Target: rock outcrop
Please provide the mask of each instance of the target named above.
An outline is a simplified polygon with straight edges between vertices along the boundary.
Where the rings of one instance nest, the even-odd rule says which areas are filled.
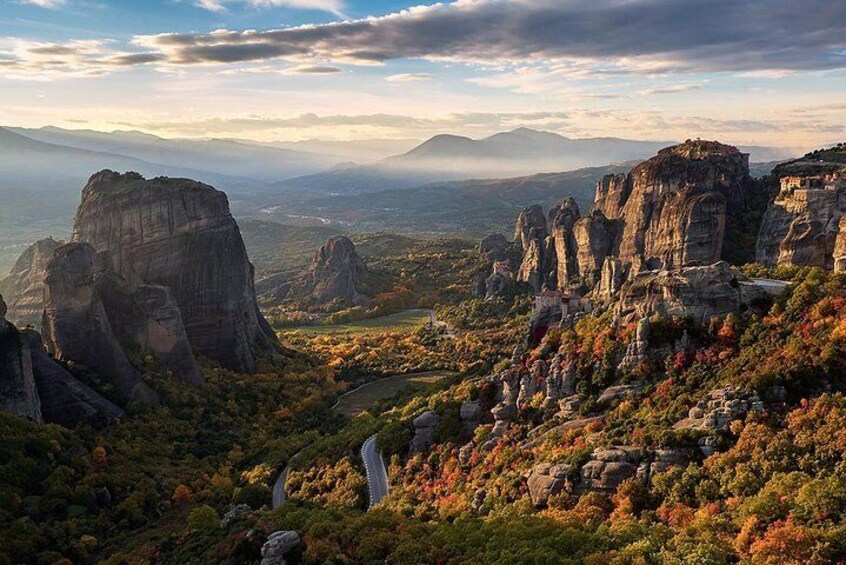
[[[302,272],[276,291],[277,296],[290,298],[322,305],[337,302],[348,305],[366,305],[370,300],[359,291],[369,275],[366,265],[355,251],[355,246],[349,238],[342,236],[336,236],[330,238],[316,253],[310,265]]]
[[[0,411],[24,416],[35,422],[43,422],[39,396],[34,377],[28,345],[21,334],[5,317],[7,310],[6,304],[0,295]]]
[[[673,426],[677,429],[695,429],[709,431],[722,431],[728,429],[732,421],[744,418],[748,412],[760,412],[764,410],[764,405],[757,393],[729,387],[713,390],[707,399],[699,402],[689,410],[688,417],[678,422]]]
[[[39,395],[42,415],[45,422],[58,424],[70,428],[81,422],[111,421],[125,417],[124,411],[75,378],[63,367],[50,358],[44,350],[41,337],[37,332],[27,331],[22,334],[28,345],[34,377]]]
[[[813,266],[831,269],[835,267],[835,256],[842,257],[844,249],[842,244],[838,249],[837,241],[846,237],[841,235],[841,221],[846,211],[846,191],[819,189],[799,189],[792,192],[781,192],[767,210],[762,221],[756,248],[756,262],[767,266],[780,265]]]
[[[117,395],[124,401],[135,400],[157,403],[157,395],[143,381],[140,373],[132,364],[115,336],[103,302],[98,295],[96,276],[99,268],[95,263],[95,251],[90,245],[83,243],[71,243],[57,249],[47,267],[44,316],[42,325],[46,349],[57,359],[83,364],[98,373],[112,384]]]
[[[654,157],[637,165],[628,175],[610,175],[597,182],[594,204],[590,214],[582,218],[574,201],[568,199],[551,209],[548,223],[544,222],[542,211],[536,206],[525,209],[518,217],[515,236],[523,251],[523,260],[518,279],[530,283],[536,291],[544,287],[564,289],[572,285],[581,285],[590,289],[601,283],[600,295],[610,298],[624,279],[643,270],[674,269],[697,265],[709,265],[723,258],[726,234],[749,230],[742,222],[755,184],[748,172],[748,156],[733,147],[713,142],[696,140],[663,149]],[[553,240],[550,246],[547,235]]]
[[[479,251],[488,261],[501,261],[507,259],[510,243],[504,235],[500,233],[494,233],[488,235],[482,239],[479,245]]]
[[[271,534],[261,548],[261,553],[262,559],[259,565],[286,565],[285,556],[301,544],[301,539],[298,533],[294,531],[278,531]]]
[[[43,298],[44,280],[47,264],[53,253],[62,243],[49,238],[39,241],[27,248],[15,264],[9,276],[0,281],[0,292],[6,299],[8,308],[7,319],[12,323],[19,327],[31,326],[36,328],[40,326],[43,307]]]
[[[120,174],[110,171],[103,171],[92,176],[83,190],[81,203],[75,219],[72,240],[89,244],[104,257],[104,262],[131,287],[153,285],[167,288],[180,311],[186,335],[194,352],[216,361],[225,367],[240,372],[252,372],[255,367],[255,352],[276,342],[272,330],[259,312],[254,290],[253,273],[237,224],[230,213],[226,195],[205,184],[185,179],[158,178],[147,180],[137,173]],[[49,343],[53,337],[44,335]]]
[[[0,411],[24,416],[35,422],[56,423],[70,428],[83,421],[93,421],[94,417],[109,421],[124,416],[122,410],[76,379],[46,354],[39,334],[33,331],[20,331],[5,320],[6,305],[0,295]]]
[[[591,459],[582,469],[582,488],[600,492],[613,493],[623,481],[636,476],[641,459],[641,451],[637,448],[625,446],[619,446],[612,449],[596,449],[592,454]]]
[[[567,484],[567,478],[572,468],[568,465],[555,465],[543,463],[535,466],[528,474],[526,478],[530,496],[533,503],[536,507],[542,507],[546,506],[549,498],[562,492]]]
[[[410,448],[410,453],[416,453],[424,451],[434,442],[436,428],[439,422],[439,418],[435,412],[431,411],[426,411],[413,420],[414,434],[411,441]]]
[[[728,263],[722,261],[712,265],[700,267],[689,267],[668,271],[651,271],[638,274],[623,285],[617,309],[618,314],[630,320],[634,320],[658,314],[668,317],[689,317],[698,323],[706,321],[713,316],[724,316],[733,312],[743,311],[756,301],[767,296],[767,292],[751,281],[746,281],[732,270]]]

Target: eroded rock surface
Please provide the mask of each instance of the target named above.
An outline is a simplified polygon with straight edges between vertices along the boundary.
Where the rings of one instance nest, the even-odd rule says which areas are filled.
[[[0,292],[6,299],[8,308],[7,319],[12,323],[19,327],[31,326],[36,328],[40,327],[43,305],[44,280],[47,264],[53,253],[62,243],[49,238],[41,240],[27,248],[15,264],[9,276],[0,281]]]
[[[90,368],[112,383],[117,394],[125,401],[136,400],[155,403],[158,399],[156,394],[144,383],[138,370],[133,366],[116,338],[103,303],[95,290],[98,267],[95,263],[95,250],[87,243],[71,243],[57,249],[47,267],[44,317],[42,325],[46,349],[57,359],[79,363]]]
[[[6,304],[0,295],[0,411],[24,416],[38,423],[43,422],[38,392],[34,378],[28,345],[21,334],[5,317],[7,310]]]
[[[301,300],[310,300],[317,304],[327,304],[337,301],[350,304],[366,305],[370,300],[359,291],[368,275],[367,267],[356,252],[353,242],[348,237],[338,236],[331,238],[318,250],[309,266],[286,286],[280,289],[278,294]]]
[[[105,258],[110,268],[131,286],[155,285],[167,288],[178,306],[191,347],[195,353],[216,361],[225,367],[240,372],[252,372],[255,367],[255,352],[275,342],[272,330],[259,312],[254,290],[253,273],[238,227],[230,213],[226,195],[205,184],[185,179],[156,178],[148,180],[136,173],[119,174],[111,171],[103,171],[92,176],[83,190],[81,203],[74,222],[73,240],[88,243]]]
[[[558,494],[563,491],[567,483],[567,477],[571,470],[570,465],[554,465],[546,463],[542,463],[534,467],[527,475],[527,484],[532,502],[537,507],[542,507],[546,505],[550,497]]]
[[[639,274],[623,285],[620,294],[620,301],[617,307],[620,314],[634,319],[638,319],[658,314],[669,317],[690,317],[699,324],[713,316],[722,316],[745,309],[757,300],[765,298],[767,294],[762,288],[736,274],[727,263],[722,261],[712,265],[701,267],[690,267],[669,271],[652,271]]]

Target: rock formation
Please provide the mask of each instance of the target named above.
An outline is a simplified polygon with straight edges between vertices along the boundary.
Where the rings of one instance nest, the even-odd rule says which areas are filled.
[[[0,296],[0,411],[22,415],[36,422],[56,423],[70,428],[83,421],[89,421],[96,417],[112,420],[123,416],[123,411],[79,381],[47,355],[43,348],[40,335],[33,331],[20,331],[4,320],[5,304]]]
[[[508,251],[510,244],[506,237],[500,233],[494,233],[488,235],[482,239],[479,245],[479,251],[485,258],[491,261],[501,261],[507,259]]]
[[[337,301],[347,305],[366,305],[370,300],[359,292],[369,275],[366,265],[355,251],[355,246],[349,238],[342,236],[336,236],[330,238],[316,253],[310,265],[302,272],[277,290],[276,295],[319,304],[327,304]]]
[[[46,266],[54,251],[61,243],[49,238],[41,240],[27,248],[15,264],[9,276],[0,282],[0,294],[6,297],[8,309],[7,317],[9,321],[19,327],[29,326],[40,327],[43,304],[43,283],[46,272]]]
[[[538,205],[534,205],[526,208],[519,214],[516,222],[514,240],[515,244],[524,252],[529,249],[529,242],[536,238],[545,239],[547,235],[547,225],[545,216],[542,207]],[[533,229],[535,233],[532,234]]]
[[[611,449],[595,449],[591,456],[591,460],[582,468],[582,487],[593,491],[613,493],[623,481],[636,476],[641,457],[640,449],[626,446],[619,446]]]
[[[28,345],[18,330],[4,318],[8,308],[0,295],[0,411],[24,416],[38,423],[43,421],[38,392],[34,378]]]
[[[205,184],[185,179],[158,178],[147,180],[137,173],[120,174],[110,171],[103,171],[92,176],[83,190],[81,203],[74,222],[73,240],[89,243],[131,288],[152,284],[165,287],[176,302],[193,352],[207,357],[230,369],[241,372],[252,372],[255,367],[255,351],[275,342],[272,330],[259,312],[254,290],[253,273],[238,227],[230,213],[226,195]],[[44,336],[53,343],[51,336]]]
[[[664,149],[656,156],[639,164],[627,175],[609,175],[597,183],[594,205],[589,215],[581,217],[574,201],[569,198],[551,210],[548,225],[544,221],[542,211],[536,206],[525,209],[518,218],[515,234],[524,254],[518,279],[530,283],[536,291],[545,286],[562,289],[572,285],[583,285],[589,289],[601,282],[601,293],[607,297],[614,293],[622,280],[643,270],[672,269],[695,265],[709,265],[723,258],[726,233],[742,231],[743,214],[747,211],[754,182],[748,174],[748,156],[735,148],[717,143],[697,140]],[[552,245],[547,244],[547,230],[551,233]]]
[[[802,189],[791,192],[781,192],[765,213],[760,230],[756,248],[756,262],[766,266],[779,265],[813,266],[831,269],[835,267],[835,255],[841,256],[843,252],[842,246],[836,251],[837,241],[841,232],[841,220],[846,212],[846,192],[821,189]]]
[[[434,411],[426,411],[412,421],[415,431],[410,444],[410,453],[416,453],[421,452],[427,449],[433,442],[435,438],[435,431],[440,419]]]
[[[571,466],[567,465],[554,465],[546,463],[536,465],[527,475],[526,478],[530,496],[533,503],[536,507],[545,507],[550,497],[562,492],[567,484],[567,477],[571,470]]]
[[[124,411],[75,378],[63,367],[50,358],[44,350],[41,337],[37,332],[27,331],[22,334],[28,344],[34,376],[40,399],[41,411],[45,422],[54,423],[68,427],[72,427],[83,421],[95,421],[99,419],[109,421],[125,417]]]
[[[98,373],[113,385],[118,396],[125,401],[136,400],[155,403],[158,397],[143,381],[139,372],[131,363],[115,336],[103,303],[96,290],[96,277],[98,268],[95,264],[95,251],[90,245],[83,243],[71,243],[57,249],[47,267],[44,317],[42,325],[46,347],[55,358],[65,361],[72,361],[86,366]]]
[[[650,271],[638,274],[623,285],[617,307],[618,314],[634,320],[658,314],[669,317],[689,317],[698,323],[706,321],[713,316],[724,316],[730,313],[742,311],[755,301],[767,296],[767,292],[753,282],[741,280],[741,276],[735,273],[727,263],[722,261],[712,265],[701,267],[689,267],[668,271]]]

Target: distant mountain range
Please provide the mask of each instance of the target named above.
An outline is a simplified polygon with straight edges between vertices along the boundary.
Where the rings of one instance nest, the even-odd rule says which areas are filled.
[[[10,128],[6,129],[37,141],[74,148],[121,155],[142,160],[164,168],[173,167],[202,171],[206,174],[267,182],[309,174],[331,167],[346,159],[338,156],[225,140],[166,139],[135,131],[119,131],[108,133],[83,130],[68,130],[52,127],[36,129]]]
[[[290,218],[300,218],[306,215],[319,215],[325,225],[336,225],[336,229],[391,230],[409,233],[459,233],[479,235],[492,231],[498,231],[511,224],[517,213],[527,205],[539,203],[547,207],[567,196],[573,196],[583,210],[588,210],[592,202],[596,182],[604,175],[629,171],[633,163],[587,168],[561,173],[548,173],[508,179],[451,181],[415,187],[333,196],[303,200],[267,209],[258,217],[290,223]]]
[[[92,173],[107,168],[119,171],[136,171],[146,176],[186,177],[208,183],[227,192],[236,216],[255,217],[299,225],[325,225],[340,221],[346,230],[360,224],[369,228],[415,226],[433,231],[461,228],[460,216],[472,216],[480,210],[478,199],[483,192],[487,206],[499,207],[504,217],[511,216],[515,206],[539,197],[544,190],[556,198],[579,185],[551,182],[557,177],[532,174],[573,170],[573,179],[585,174],[577,169],[644,159],[672,142],[635,141],[611,138],[569,139],[560,135],[523,128],[477,140],[453,135],[438,135],[420,144],[413,140],[312,141],[267,143],[232,140],[166,139],[135,131],[102,132],[48,127],[37,129],[0,127],[0,274],[4,273],[22,245],[49,235],[65,238],[83,185]],[[752,161],[777,161],[791,157],[786,151],[770,148],[743,148],[753,153]],[[444,182],[454,183],[433,188],[432,184]],[[442,210],[430,208],[437,200]],[[602,174],[598,172],[588,185]]]
[[[413,187],[427,183],[453,180],[510,178],[541,173],[567,171],[645,159],[675,142],[669,141],[641,141],[611,138],[572,139],[553,133],[520,128],[477,140],[455,135],[437,135],[405,153],[387,158],[377,163],[360,166],[336,167],[329,171],[278,182],[272,188],[279,194],[294,195],[298,197],[313,197],[337,194],[355,194]],[[751,153],[751,161],[775,161],[791,158],[789,150],[764,147],[741,147],[743,151]]]

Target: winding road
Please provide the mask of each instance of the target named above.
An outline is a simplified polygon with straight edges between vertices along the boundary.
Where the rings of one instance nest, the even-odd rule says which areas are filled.
[[[374,435],[367,439],[364,443],[361,449],[361,454],[365,469],[368,483],[369,498],[368,509],[381,502],[388,493],[389,489],[387,472],[383,458],[380,451],[377,448],[376,436]]]

